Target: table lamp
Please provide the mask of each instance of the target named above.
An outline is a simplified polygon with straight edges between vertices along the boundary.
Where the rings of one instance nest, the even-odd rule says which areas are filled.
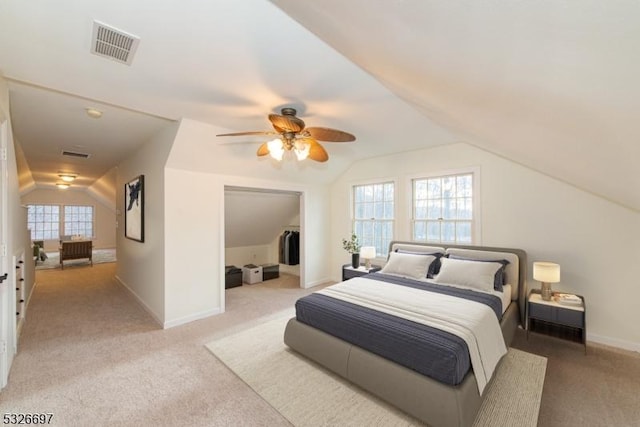
[[[557,264],[549,262],[533,262],[533,279],[541,282],[541,296],[543,300],[547,301],[551,300],[552,294],[551,283],[556,283],[560,281],[560,266]]]
[[[376,248],[371,246],[365,246],[360,249],[360,255],[365,261],[365,267],[368,271],[371,267],[371,259],[374,259],[376,256]]]

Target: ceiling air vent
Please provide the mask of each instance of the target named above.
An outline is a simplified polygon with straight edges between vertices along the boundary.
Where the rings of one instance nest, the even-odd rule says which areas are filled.
[[[86,159],[90,157],[90,154],[75,152],[63,150],[62,153],[63,156],[67,156],[71,157],[82,158]]]
[[[91,52],[97,55],[109,58],[121,63],[130,65],[140,40],[139,37],[132,35],[107,25],[98,21],[94,21],[92,41],[91,48]]]

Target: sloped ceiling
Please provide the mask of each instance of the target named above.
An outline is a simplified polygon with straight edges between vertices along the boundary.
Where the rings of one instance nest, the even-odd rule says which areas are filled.
[[[463,141],[473,144],[640,212],[639,122],[640,102],[640,2],[633,0],[527,1],[487,0],[365,0],[306,2],[291,0],[234,0],[166,2],[151,0],[74,1],[4,0],[0,2],[0,72],[9,80],[14,130],[37,186],[50,179],[63,166],[54,158],[38,164],[33,146],[83,145],[95,140],[94,155],[116,160],[104,135],[118,135],[122,127],[87,126],[83,109],[90,100],[137,115],[126,121],[132,130],[147,117],[170,120],[189,119],[230,131],[269,129],[266,115],[284,106],[294,106],[309,125],[335,127],[356,134],[356,144],[326,144],[332,160],[322,171],[325,182],[333,180],[357,159]],[[141,37],[141,42],[130,67],[90,54],[90,36],[94,19]],[[222,150],[249,170],[257,161],[249,149]],[[82,98],[75,109],[55,108],[66,103],[55,99],[67,96]],[[52,92],[40,95],[41,104],[28,87]],[[300,181],[317,182],[317,178],[300,173]],[[257,144],[247,138],[235,143]],[[216,138],[211,144],[227,143]],[[101,165],[104,174],[110,165]]]
[[[251,246],[268,245],[290,225],[299,225],[291,223],[292,219],[299,218],[300,206],[300,195],[288,193],[276,193],[230,190],[225,190],[225,248]]]
[[[277,5],[356,64],[366,70],[431,120],[463,138],[468,142],[636,210],[640,211],[640,68],[640,2],[634,0],[528,1],[441,1],[435,0],[373,1],[369,0],[306,2],[291,0],[273,0]]]

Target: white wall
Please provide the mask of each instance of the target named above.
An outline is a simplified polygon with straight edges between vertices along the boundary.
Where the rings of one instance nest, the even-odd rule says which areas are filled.
[[[502,158],[463,143],[359,161],[331,185],[331,272],[335,279],[339,278],[341,264],[348,262],[348,255],[341,247],[341,239],[350,233],[350,191],[352,183],[376,178],[397,179],[396,218],[396,240],[410,240],[410,201],[411,195],[410,176],[432,173],[470,167],[479,167],[481,178],[481,223],[482,245],[522,248],[528,252],[530,273],[532,262],[542,260],[557,262],[561,265],[561,283],[555,284],[553,288],[585,295],[587,307],[588,339],[640,352],[640,311],[636,308],[640,297],[640,289],[637,285],[640,272],[640,213],[621,206]],[[539,287],[539,283],[533,281],[529,273],[529,288]]]
[[[224,186],[220,184],[220,178],[209,174],[167,168],[165,172],[166,179],[165,196],[165,299],[165,328],[223,312],[223,304],[221,297],[220,282],[224,275],[223,253],[224,249],[221,237],[224,233],[221,227],[223,217]]]
[[[118,166],[116,190],[117,222],[116,238],[118,258],[116,277],[138,300],[159,323],[163,325],[165,318],[165,205],[165,164],[178,127],[177,123],[150,140]],[[144,242],[135,241],[124,237],[124,184],[140,175],[144,175]]]
[[[234,265],[241,268],[243,265],[251,263],[257,265],[276,262],[277,264],[277,252],[275,255],[275,261],[273,261],[273,256],[274,254],[271,245],[253,245],[255,246],[232,247],[225,248],[225,265]]]
[[[0,74],[0,124],[6,123],[7,146],[6,181],[6,209],[6,234],[2,243],[7,245],[7,256],[4,260],[0,274],[8,272],[8,278],[3,282],[0,301],[0,340],[5,341],[7,345],[8,368],[10,367],[13,356],[17,348],[13,346],[16,339],[15,316],[16,309],[14,296],[16,287],[14,258],[24,257],[25,263],[20,267],[25,269],[25,280],[23,284],[27,303],[33,289],[34,281],[34,266],[32,261],[32,251],[26,225],[26,210],[21,206],[20,199],[15,142],[12,133],[8,88],[4,79]],[[26,315],[27,307],[25,307],[21,314]],[[0,377],[0,384],[4,379]],[[0,179],[5,180],[4,175]]]
[[[32,204],[49,204],[72,205],[89,205],[94,206],[95,216],[95,238],[93,244],[95,248],[116,248],[116,229],[115,224],[116,220],[115,209],[104,204],[103,201],[95,198],[89,193],[84,190],[75,190],[71,188],[66,190],[50,189],[36,189],[22,196],[21,201],[23,205]],[[45,250],[50,251],[58,250],[59,240],[45,240]],[[64,234],[62,228],[60,234]]]
[[[87,188],[87,192],[93,197],[102,202],[106,206],[115,212],[116,206],[116,196],[117,174],[117,168],[114,167],[95,181],[92,185]]]
[[[234,175],[243,171],[238,165],[239,160],[228,162],[215,155],[219,147],[214,150],[210,163],[203,162],[204,153],[215,144],[215,135],[219,130],[209,125],[189,120],[182,120],[167,162],[165,177],[165,237],[166,305],[165,326],[172,326],[224,311],[224,186],[293,191],[302,193],[302,205],[306,206],[301,216],[301,224],[304,229],[300,238],[310,249],[301,251],[302,266],[301,278],[303,287],[313,286],[327,281],[329,218],[328,185],[290,181],[285,173],[281,180]],[[242,160],[249,168],[258,161],[254,157],[246,157]],[[277,171],[267,175],[277,175]]]

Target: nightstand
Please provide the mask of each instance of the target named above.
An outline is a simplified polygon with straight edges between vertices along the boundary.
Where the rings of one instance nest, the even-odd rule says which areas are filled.
[[[577,295],[583,301],[580,306],[567,305],[558,303],[555,298],[555,293],[550,301],[545,301],[541,299],[540,290],[531,290],[528,298],[527,307],[527,340],[530,332],[544,333],[549,335],[582,343],[586,352],[586,308],[584,296]]]
[[[344,264],[342,267],[342,280],[344,281],[356,277],[358,277],[381,270],[381,266],[371,265],[371,269],[367,270],[363,264],[357,269],[353,268],[351,264]]]

